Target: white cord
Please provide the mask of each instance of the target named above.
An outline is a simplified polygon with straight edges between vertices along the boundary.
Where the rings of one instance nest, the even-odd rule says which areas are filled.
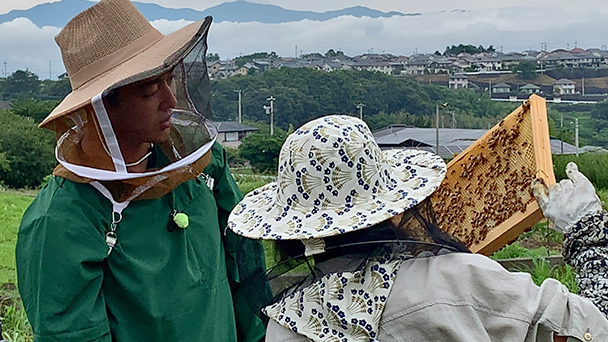
[[[153,145],[151,143],[150,149],[141,159],[135,162],[126,164],[125,163],[126,167],[131,167],[137,165],[141,163],[149,157],[152,153],[152,149]]]

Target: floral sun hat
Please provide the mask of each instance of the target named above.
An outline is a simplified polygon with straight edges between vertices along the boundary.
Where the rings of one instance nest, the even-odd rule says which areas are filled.
[[[231,212],[228,225],[235,233],[251,238],[262,239],[295,239],[302,240],[323,238],[366,228],[399,214],[413,207],[433,193],[446,175],[446,165],[439,156],[427,152],[401,149],[381,151],[367,125],[355,117],[340,115],[330,115],[308,122],[288,137],[280,152],[277,181],[250,192]]]

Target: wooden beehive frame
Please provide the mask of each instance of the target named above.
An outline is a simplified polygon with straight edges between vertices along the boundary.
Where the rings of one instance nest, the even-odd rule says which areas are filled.
[[[555,183],[552,161],[545,99],[533,94],[525,103],[514,111],[465,150],[448,163],[448,170],[446,178],[431,198],[440,228],[458,237],[475,253],[489,255],[515,239],[523,232],[540,220],[543,216],[531,192],[530,181],[537,177],[541,178],[548,184]]]

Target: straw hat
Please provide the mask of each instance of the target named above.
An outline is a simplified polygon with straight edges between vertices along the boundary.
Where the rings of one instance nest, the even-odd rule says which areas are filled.
[[[195,45],[207,33],[211,20],[211,16],[191,24],[166,36],[151,26],[145,18],[129,0],[101,0],[100,2],[79,14],[68,23],[55,38],[61,50],[63,59],[73,90],[47,117],[39,126],[44,127],[56,119],[80,109],[91,103],[93,97],[103,92],[131,83],[159,75],[173,68]]]
[[[321,238],[366,228],[399,214],[421,202],[437,189],[446,174],[446,165],[439,156],[427,152],[401,149],[381,151],[366,124],[355,117],[334,115],[320,118],[305,124],[288,137],[281,150],[277,181],[251,192],[232,210],[228,225],[237,234],[252,238],[273,239],[303,239]]]

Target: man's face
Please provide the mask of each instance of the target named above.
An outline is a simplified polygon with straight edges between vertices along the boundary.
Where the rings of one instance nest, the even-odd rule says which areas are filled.
[[[118,102],[113,104],[106,102],[106,108],[114,130],[122,147],[138,147],[143,144],[154,143],[162,143],[168,139],[171,126],[171,111],[177,104],[173,79],[173,71],[156,78],[142,81],[122,87],[116,90]]]

